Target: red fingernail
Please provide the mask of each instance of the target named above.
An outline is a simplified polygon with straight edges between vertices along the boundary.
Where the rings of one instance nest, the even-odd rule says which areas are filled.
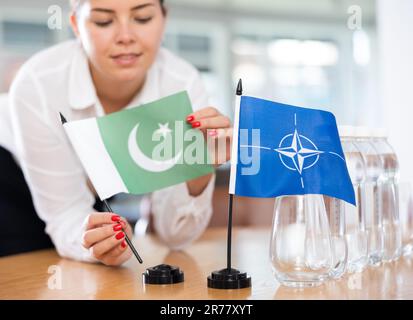
[[[116,234],[116,236],[115,236],[117,240],[119,240],[125,237],[125,234],[122,232],[118,232],[120,233]]]
[[[111,217],[111,220],[115,222],[119,222],[120,220],[120,216],[115,215]]]
[[[115,232],[118,231],[122,230],[122,225],[120,224],[118,224],[114,226],[113,229]]]
[[[193,128],[197,128],[201,126],[201,123],[198,121],[194,122],[193,121],[192,126]]]
[[[124,239],[121,244],[122,249],[123,248],[126,248],[127,245]]]
[[[187,122],[192,122],[194,120],[194,116],[190,115],[192,116],[188,116],[186,119]]]
[[[216,136],[217,135],[217,131],[215,130],[209,130],[208,133],[209,136]]]

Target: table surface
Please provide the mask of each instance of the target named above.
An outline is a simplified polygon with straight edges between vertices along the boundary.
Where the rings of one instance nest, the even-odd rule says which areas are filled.
[[[184,251],[171,252],[153,235],[147,235],[133,240],[145,263],[141,265],[133,258],[122,267],[108,267],[101,265],[78,262],[60,258],[54,250],[47,250],[0,258],[0,299],[413,299],[413,258],[403,258],[396,262],[369,269],[360,274],[348,275],[337,281],[330,281],[318,287],[302,289],[294,289],[280,286],[273,276],[268,254],[269,249],[270,232],[269,228],[235,228],[233,232],[233,267],[248,272],[252,279],[252,288],[237,290],[208,289],[207,278],[212,271],[226,267],[226,230],[222,228],[209,228],[200,239]],[[143,285],[141,276],[147,267],[155,266],[162,263],[179,266],[185,273],[185,282],[173,285]],[[61,275],[61,288],[56,288],[56,283],[57,275]]]

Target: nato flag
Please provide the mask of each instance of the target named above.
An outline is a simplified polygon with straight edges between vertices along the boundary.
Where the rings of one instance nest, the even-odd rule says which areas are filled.
[[[232,159],[230,193],[241,196],[266,198],[287,195],[321,194],[337,198],[355,205],[355,196],[353,186],[347,168],[344,154],[341,145],[336,122],[334,115],[329,112],[292,106],[242,95],[239,108],[236,112],[234,127],[234,144],[236,159]]]

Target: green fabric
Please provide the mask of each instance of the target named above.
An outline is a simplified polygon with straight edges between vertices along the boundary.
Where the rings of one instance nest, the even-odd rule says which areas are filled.
[[[181,92],[154,102],[130,109],[124,110],[96,119],[104,145],[129,192],[135,194],[147,193],[196,178],[214,172],[213,167],[208,163],[209,157],[202,133],[198,130],[193,129],[185,120],[188,115],[192,113],[192,108],[187,92]],[[159,172],[153,172],[151,167],[146,169],[141,164],[142,157],[137,157],[138,161],[134,161],[128,141],[131,134],[134,145],[150,160],[149,165],[153,165],[153,161],[165,161],[174,157],[181,152],[184,157],[180,157],[179,162],[169,169]],[[156,132],[161,126],[167,127],[172,131],[163,134]],[[131,132],[139,123],[137,135],[133,136]],[[165,152],[167,143],[171,145],[170,152]],[[195,145],[195,141],[203,141]],[[198,155],[195,160],[193,155]]]

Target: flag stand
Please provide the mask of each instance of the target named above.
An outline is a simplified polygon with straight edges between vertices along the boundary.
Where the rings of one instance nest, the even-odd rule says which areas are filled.
[[[142,275],[144,284],[153,284],[158,285],[179,283],[184,281],[184,272],[177,267],[166,264],[161,264],[154,267],[148,268],[146,270]]]
[[[220,289],[240,289],[247,288],[251,287],[251,278],[247,274],[240,271],[231,267],[231,248],[232,226],[232,218],[233,196],[231,193],[229,196],[228,223],[227,246],[227,267],[223,269],[217,271],[213,271],[207,280],[209,288]]]
[[[220,289],[240,289],[247,288],[251,287],[251,278],[245,273],[231,267],[232,233],[232,224],[233,202],[233,194],[229,194],[228,213],[228,220],[227,243],[227,267],[223,269],[217,271],[213,271],[207,280],[208,286],[209,288]],[[242,82],[240,78],[237,87],[236,94],[239,98],[242,94]],[[235,111],[238,107],[237,105]]]

